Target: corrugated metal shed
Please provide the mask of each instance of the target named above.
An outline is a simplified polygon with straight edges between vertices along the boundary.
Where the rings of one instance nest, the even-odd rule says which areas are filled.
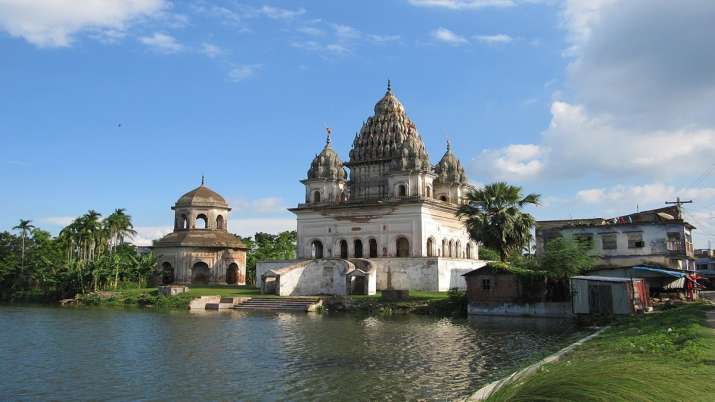
[[[571,285],[573,309],[575,314],[603,314],[607,315],[616,314],[632,314],[647,307],[647,290],[643,279],[636,279],[594,276],[576,276],[571,278]]]

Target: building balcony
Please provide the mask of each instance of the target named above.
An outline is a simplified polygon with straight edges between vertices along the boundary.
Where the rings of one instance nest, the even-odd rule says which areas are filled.
[[[691,257],[695,256],[694,255],[694,249],[692,243],[679,240],[670,240],[666,242],[666,249],[669,255],[683,255]]]
[[[454,203],[420,195],[397,196],[393,195],[386,196],[369,196],[351,197],[346,201],[337,201],[333,200],[316,202],[302,203],[298,204],[298,208],[317,207],[327,207],[349,205],[359,203],[366,203],[375,202],[373,203],[388,202],[415,201],[428,201],[449,205],[454,205]]]

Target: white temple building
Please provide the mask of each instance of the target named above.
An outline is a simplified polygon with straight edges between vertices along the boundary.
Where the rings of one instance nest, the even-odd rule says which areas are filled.
[[[404,289],[442,291],[466,286],[461,274],[484,265],[478,258],[478,247],[469,237],[463,223],[455,215],[467,192],[471,190],[461,164],[448,143],[446,152],[436,165],[432,165],[420,135],[388,83],[387,93],[374,106],[374,115],[368,118],[354,139],[348,163],[344,163],[332,146],[330,129],[325,147],[313,160],[303,183],[305,187],[305,201],[291,210],[297,217],[297,261],[261,261],[257,268],[257,283],[267,291],[287,295],[316,293],[316,280],[325,286],[317,286],[318,293],[339,294],[368,293],[383,289]]]

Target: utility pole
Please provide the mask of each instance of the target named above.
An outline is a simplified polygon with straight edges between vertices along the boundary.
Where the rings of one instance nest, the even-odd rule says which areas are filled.
[[[692,200],[682,201],[679,196],[678,198],[677,196],[676,201],[666,201],[665,204],[670,205],[676,205],[677,207],[678,212],[680,216],[676,217],[679,219],[683,219],[682,216],[682,205],[685,204],[690,204],[694,202]]]
[[[694,202],[691,200],[683,201],[678,197],[677,196],[676,201],[666,201],[665,204],[672,205],[677,205],[679,209],[681,206],[682,208],[682,204],[689,204]]]

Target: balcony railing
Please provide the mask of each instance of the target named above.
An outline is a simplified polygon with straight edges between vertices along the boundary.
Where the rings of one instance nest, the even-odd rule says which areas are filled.
[[[692,243],[679,240],[668,240],[666,243],[666,248],[669,254],[674,254],[692,256],[694,255],[694,251]]]
[[[399,196],[391,195],[386,196],[366,196],[352,197],[346,201],[337,201],[333,200],[316,202],[300,203],[298,207],[326,206],[349,205],[354,203],[371,202],[378,202],[415,201],[428,200],[435,202],[446,204],[454,204],[447,201],[443,201],[438,199],[419,195]]]

